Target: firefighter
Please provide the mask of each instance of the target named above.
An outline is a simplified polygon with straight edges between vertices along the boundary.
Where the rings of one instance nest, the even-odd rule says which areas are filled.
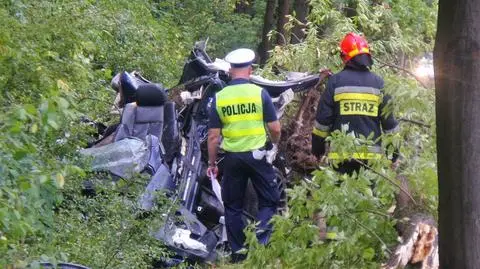
[[[267,244],[271,231],[270,219],[276,212],[279,199],[279,193],[276,187],[276,177],[271,163],[267,162],[265,150],[268,135],[271,142],[277,144],[280,138],[280,125],[271,99],[266,90],[248,82],[252,71],[252,64],[256,54],[251,49],[238,49],[229,53],[225,58],[231,67],[229,72],[232,79],[227,86],[217,93],[212,102],[209,118],[208,142],[209,164],[207,175],[217,176],[218,170],[216,163],[218,145],[222,136],[221,148],[226,152],[223,162],[222,197],[224,204],[227,235],[232,251],[232,262],[238,262],[246,258],[244,246],[245,236],[243,231],[246,226],[243,216],[244,200],[248,179],[250,178],[258,197],[258,205],[259,209],[257,219],[260,223],[257,229],[257,237],[260,243]]]
[[[381,142],[377,139],[383,133],[393,133],[399,131],[399,124],[392,113],[384,113],[385,107],[391,98],[382,91],[384,84],[383,79],[369,70],[373,63],[368,44],[365,38],[355,33],[348,33],[340,43],[340,55],[344,64],[344,69],[329,78],[326,89],[321,98],[318,107],[312,135],[312,152],[319,158],[323,158],[326,151],[325,140],[331,131],[339,130],[346,125],[349,133],[353,133],[357,138],[361,135],[368,137],[373,132],[373,140],[378,142],[373,146],[369,146],[367,151],[344,153],[337,152],[332,148],[328,154],[328,159],[336,159],[340,161],[337,172],[351,174],[360,170],[361,166],[370,160],[380,158],[384,152],[381,147]],[[398,166],[398,148],[393,153],[392,167]]]

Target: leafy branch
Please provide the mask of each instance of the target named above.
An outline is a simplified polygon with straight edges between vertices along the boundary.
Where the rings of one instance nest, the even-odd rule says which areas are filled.
[[[379,172],[374,169],[363,162],[357,159],[353,159],[358,163],[362,165],[362,166],[376,174],[385,179],[392,184],[398,188],[409,197],[409,199],[415,204],[413,205],[417,205],[417,203],[408,190],[407,190],[399,184],[382,173]]]
[[[375,61],[379,62],[382,66],[385,66],[401,70],[402,71],[413,77],[420,85],[426,89],[430,89],[429,88],[419,77],[409,70],[400,66],[383,62],[376,57],[374,57]]]
[[[384,246],[386,251],[390,254],[392,254],[392,253],[388,248],[388,246],[377,233],[365,225],[354,217],[348,214],[341,214],[352,220],[361,227],[377,238],[380,243]]]
[[[431,127],[431,125],[423,122],[422,121],[414,120],[405,118],[401,117],[403,118],[400,118],[397,120],[407,122],[418,125],[422,127],[429,128]]]

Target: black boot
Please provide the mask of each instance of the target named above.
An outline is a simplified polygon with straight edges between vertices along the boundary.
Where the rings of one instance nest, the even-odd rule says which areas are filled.
[[[233,263],[239,263],[243,261],[247,258],[247,254],[234,253],[231,255],[231,259],[230,262]]]
[[[239,263],[243,261],[247,258],[247,249],[245,248],[243,248],[239,250],[235,252],[234,251],[231,255],[231,259],[230,262],[233,263]]]

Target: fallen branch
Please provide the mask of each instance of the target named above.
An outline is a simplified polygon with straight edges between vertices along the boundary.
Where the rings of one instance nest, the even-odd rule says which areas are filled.
[[[380,216],[387,218],[392,218],[392,215],[391,215],[377,211],[368,209],[361,209],[363,210],[352,211],[352,213],[361,213],[366,212]]]
[[[415,78],[420,85],[426,89],[429,89],[425,83],[416,75],[412,72],[411,71],[397,65],[393,64],[386,63],[378,60],[378,58],[374,58],[375,60],[384,66],[388,66],[389,67],[398,69],[406,73]]]
[[[311,135],[317,107],[320,96],[320,91],[318,90],[323,82],[330,74],[329,70],[321,70],[319,80],[316,85],[307,91],[305,93],[300,100],[297,111],[293,118],[288,122],[287,127],[282,132],[282,137],[288,137],[288,139],[282,141],[280,146],[283,152],[286,152],[286,157],[293,170],[303,173],[307,173],[316,169],[318,162],[317,158],[311,153]]]
[[[404,118],[400,118],[397,120],[411,123],[416,124],[423,127],[429,128],[432,126],[421,121],[409,119]]]
[[[347,214],[342,214],[345,216],[349,218],[359,225],[361,227],[366,230],[373,235],[382,243],[386,250],[389,254],[393,254],[392,253],[387,247],[387,244],[382,240],[378,234],[377,234],[372,230],[359,221],[355,218]]]
[[[367,169],[380,176],[388,181],[392,184],[400,189],[404,194],[408,196],[410,200],[415,204],[413,205],[417,205],[417,204],[416,200],[412,197],[409,191],[393,180],[379,172],[375,170],[363,162],[357,159],[354,159],[355,161],[363,166]]]

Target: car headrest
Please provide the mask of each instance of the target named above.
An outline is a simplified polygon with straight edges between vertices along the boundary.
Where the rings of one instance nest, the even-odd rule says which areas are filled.
[[[167,100],[167,95],[162,85],[160,84],[148,83],[150,84],[143,84],[139,86],[136,93],[137,105],[140,106],[163,106]]]
[[[113,77],[111,81],[111,85],[112,89],[113,89],[118,93],[120,89],[120,79],[121,73],[116,74],[114,77]]]
[[[136,91],[138,86],[136,81],[134,77],[127,72],[126,73],[125,71],[121,73],[120,78],[120,82],[122,94],[126,103],[136,102],[135,101]]]

